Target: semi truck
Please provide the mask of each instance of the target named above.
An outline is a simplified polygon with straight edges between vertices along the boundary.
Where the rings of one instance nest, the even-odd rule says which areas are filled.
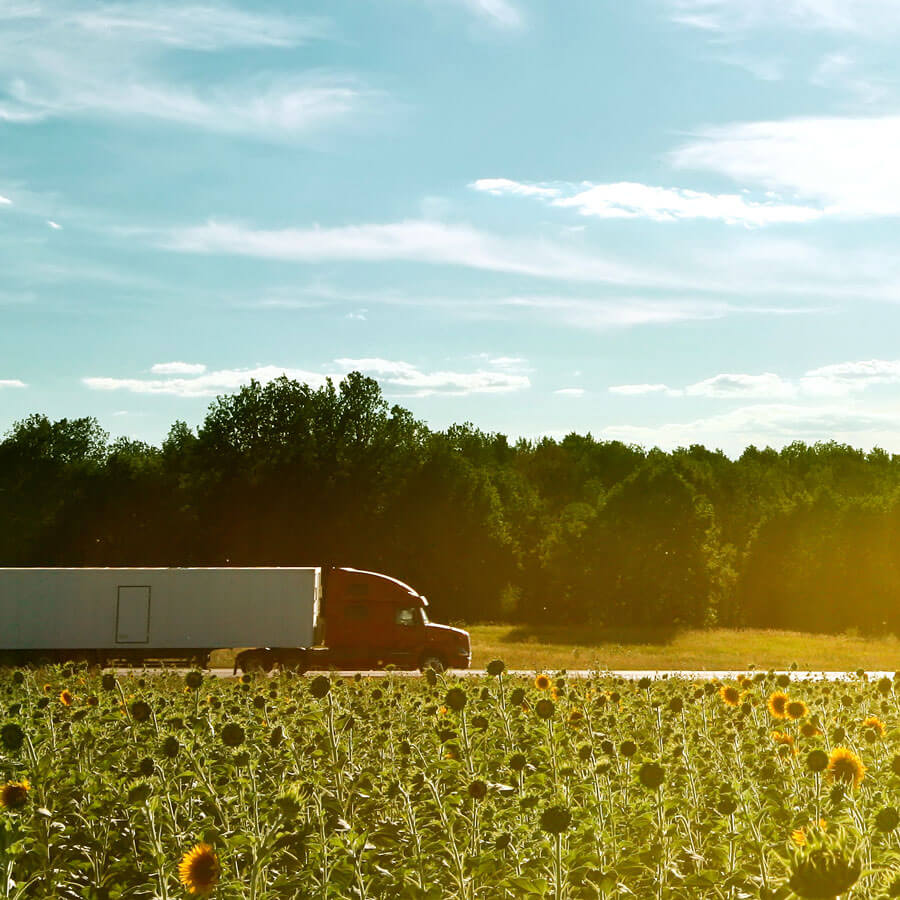
[[[407,584],[383,574],[349,568],[324,567],[211,568],[0,568],[0,662],[8,665],[83,660],[95,665],[164,663],[207,666],[212,651],[242,648],[235,657],[234,671],[271,670],[276,666],[298,670],[397,668],[469,668],[471,657],[470,635],[463,630],[430,622],[427,614],[428,600]]]

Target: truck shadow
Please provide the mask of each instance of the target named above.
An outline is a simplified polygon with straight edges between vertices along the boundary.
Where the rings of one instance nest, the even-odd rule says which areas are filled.
[[[606,627],[587,625],[520,625],[511,627],[502,637],[503,642],[524,643],[593,646],[604,644],[633,645],[670,645],[680,632],[680,628],[673,626],[651,628],[629,627]]]

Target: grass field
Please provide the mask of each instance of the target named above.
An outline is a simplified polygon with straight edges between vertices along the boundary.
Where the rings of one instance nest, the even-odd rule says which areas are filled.
[[[472,637],[474,668],[483,668],[491,659],[500,658],[511,668],[535,670],[578,669],[745,669],[752,664],[761,669],[789,667],[794,662],[800,669],[817,671],[866,669],[892,671],[900,669],[900,640],[892,636],[877,638],[842,635],[819,635],[785,631],[724,629],[665,631],[593,629],[585,626],[542,626],[479,625],[467,627]]]

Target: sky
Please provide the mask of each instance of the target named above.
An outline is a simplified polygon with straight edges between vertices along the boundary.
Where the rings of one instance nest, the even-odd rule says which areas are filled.
[[[699,443],[737,456],[745,447],[831,440],[900,452],[900,62],[900,3],[890,0],[403,0],[222,4],[216,2],[0,0],[0,435],[31,412],[61,417],[95,416],[110,433],[159,444],[177,419],[197,427],[214,397],[282,374],[317,385],[355,370],[378,379],[385,395],[437,429],[462,421],[515,437],[563,436],[571,431],[665,449]]]

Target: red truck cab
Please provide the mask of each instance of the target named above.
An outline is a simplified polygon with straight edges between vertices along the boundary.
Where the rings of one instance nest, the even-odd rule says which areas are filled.
[[[470,635],[464,630],[430,622],[427,613],[428,600],[408,585],[387,575],[349,568],[323,568],[321,593],[312,612],[314,624],[314,646],[249,648],[237,654],[233,669],[270,671],[276,665],[298,671],[376,669],[391,665],[399,669],[468,669],[471,661]]]
[[[320,629],[317,643],[325,645],[331,664],[338,668],[373,668],[391,664],[398,668],[468,668],[471,660],[470,636],[463,630],[430,622],[427,613],[428,600],[404,582],[382,574],[349,568],[332,568],[324,574],[324,595],[320,612]]]

